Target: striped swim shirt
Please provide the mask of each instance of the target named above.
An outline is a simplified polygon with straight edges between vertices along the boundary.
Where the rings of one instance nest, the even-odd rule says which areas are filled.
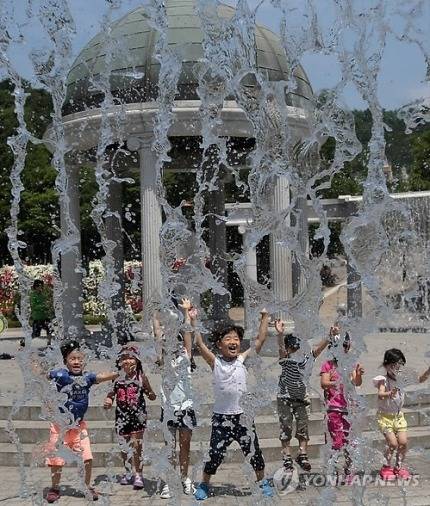
[[[279,384],[278,397],[296,400],[305,400],[307,393],[306,381],[310,376],[315,359],[313,352],[310,354],[305,354],[303,358],[298,361],[290,357],[286,357],[279,360],[279,363],[282,369],[279,379]]]

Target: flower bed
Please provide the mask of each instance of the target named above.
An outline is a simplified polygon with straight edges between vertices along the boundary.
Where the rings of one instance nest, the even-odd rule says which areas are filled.
[[[84,314],[97,319],[105,317],[106,309],[99,292],[100,286],[104,279],[104,270],[102,262],[99,260],[90,262],[87,275],[83,281],[83,302]],[[7,317],[13,319],[15,314],[15,306],[19,300],[18,277],[14,267],[12,266],[5,266],[0,268],[0,312]],[[129,261],[124,263],[125,281],[125,302],[128,310],[135,314],[141,312],[142,308],[141,283],[141,261]],[[32,280],[41,279],[49,286],[53,286],[53,267],[49,264],[44,265],[30,265],[25,267],[25,271]]]

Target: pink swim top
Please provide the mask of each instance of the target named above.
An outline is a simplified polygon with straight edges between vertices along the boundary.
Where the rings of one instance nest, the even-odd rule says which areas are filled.
[[[331,381],[337,382],[337,385],[336,385],[324,390],[324,395],[326,406],[328,411],[346,412],[348,404],[344,394],[344,386],[342,382],[341,383],[341,378],[333,361],[330,360],[323,363],[321,367],[320,374],[326,373],[330,373]]]

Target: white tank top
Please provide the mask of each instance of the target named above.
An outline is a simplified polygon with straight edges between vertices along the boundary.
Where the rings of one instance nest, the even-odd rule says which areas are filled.
[[[232,361],[227,361],[221,358],[216,357],[214,365],[213,376],[213,384],[215,401],[213,411],[218,414],[234,415],[244,413],[240,403],[243,394],[247,393],[247,371],[244,365],[244,357],[240,354],[238,358]]]

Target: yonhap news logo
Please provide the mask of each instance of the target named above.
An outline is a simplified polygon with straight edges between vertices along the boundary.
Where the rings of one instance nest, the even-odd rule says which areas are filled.
[[[331,486],[334,487],[341,485],[346,486],[354,486],[365,487],[371,485],[375,486],[388,487],[402,486],[403,487],[413,487],[419,485],[419,475],[412,475],[406,479],[384,480],[377,474],[337,475],[328,475],[315,473],[307,475],[303,474],[300,478],[306,486],[323,487]]]
[[[371,474],[344,475],[342,474],[324,474],[318,473],[302,474],[298,475],[297,471],[291,472],[287,472],[279,470],[274,476],[273,481],[279,495],[289,494],[295,490],[309,487],[328,487],[351,486],[366,487],[370,486],[389,487],[414,487],[419,486],[420,475],[412,475],[406,479],[396,479],[392,481],[385,480],[380,477],[379,473]]]

